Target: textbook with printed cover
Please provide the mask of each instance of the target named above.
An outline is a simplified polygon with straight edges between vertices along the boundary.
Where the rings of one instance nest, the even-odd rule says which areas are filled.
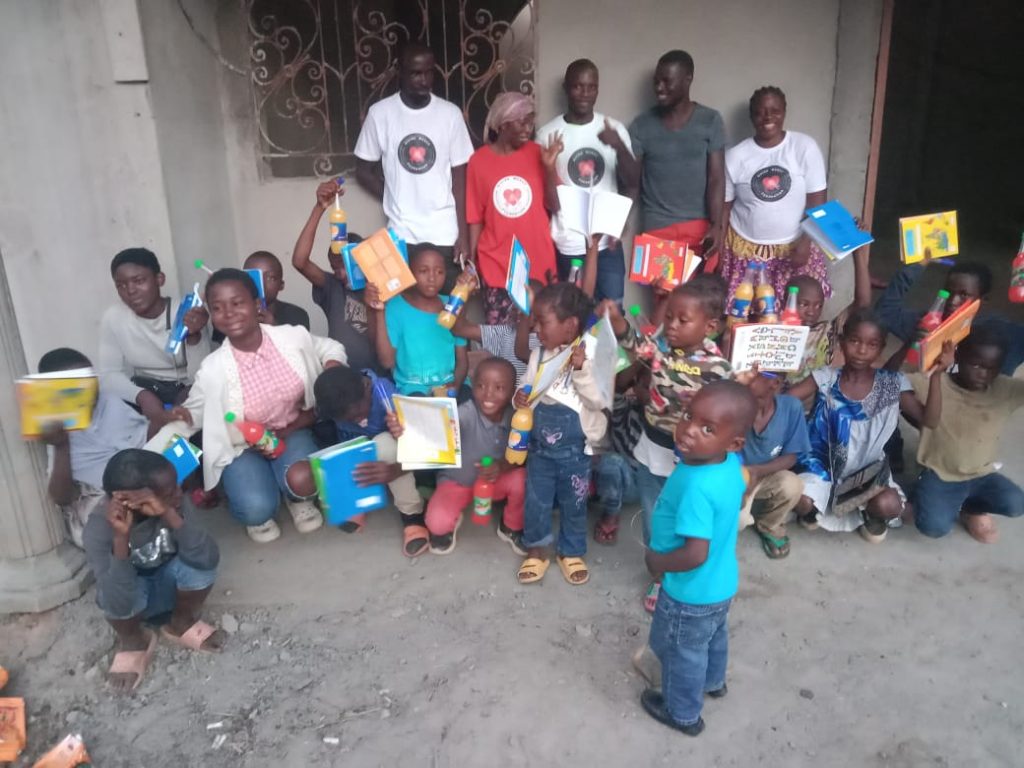
[[[899,218],[901,258],[905,264],[913,264],[924,260],[926,256],[931,259],[945,258],[958,254],[958,227],[956,210],[945,212]]]
[[[358,514],[378,509],[386,505],[387,495],[384,485],[359,486],[352,477],[355,469],[360,463],[377,461],[376,444],[363,436],[329,447],[311,454],[309,458],[325,521],[330,525],[337,526]]]
[[[22,436],[29,439],[41,436],[47,424],[58,422],[68,431],[81,430],[90,426],[98,391],[98,381],[93,368],[82,368],[27,376],[16,381],[16,392],[21,415],[21,428]]]

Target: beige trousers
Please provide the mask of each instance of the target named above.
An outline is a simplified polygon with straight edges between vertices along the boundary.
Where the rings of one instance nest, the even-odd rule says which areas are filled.
[[[387,485],[393,497],[395,506],[402,515],[411,515],[421,513],[423,509],[423,500],[417,488],[413,472],[405,472]],[[389,463],[395,463],[397,458],[397,442],[389,432],[383,432],[374,437],[372,441],[376,444],[378,461]]]
[[[803,482],[794,472],[783,470],[767,476],[754,487],[754,492],[747,497],[747,501],[740,513],[740,530],[752,524],[760,531],[776,538],[786,537],[785,525],[789,514],[800,500],[803,490]]]

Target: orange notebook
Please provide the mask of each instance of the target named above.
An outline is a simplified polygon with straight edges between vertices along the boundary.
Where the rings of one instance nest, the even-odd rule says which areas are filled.
[[[940,326],[923,338],[920,343],[921,355],[921,371],[929,371],[941,353],[942,346],[945,341],[952,341],[955,346],[969,335],[972,323],[979,310],[980,304],[979,300],[974,300],[961,307],[947,318]]]
[[[377,286],[382,301],[387,301],[415,284],[415,279],[409,267],[403,258],[396,243],[386,229],[381,229],[352,248],[352,255],[369,282]]]

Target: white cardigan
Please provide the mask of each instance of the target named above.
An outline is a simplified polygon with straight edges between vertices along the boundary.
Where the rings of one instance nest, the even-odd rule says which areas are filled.
[[[204,484],[208,491],[217,485],[224,469],[248,447],[237,428],[229,425],[224,416],[229,411],[241,415],[244,411],[244,401],[239,373],[230,342],[226,338],[223,345],[204,360],[197,373],[184,407],[191,413],[193,425],[177,420],[166,425],[145,445],[147,449],[162,452],[176,433],[187,438],[202,428]],[[331,339],[312,335],[302,326],[276,326],[260,325],[261,329],[275,345],[287,363],[293,368],[304,384],[304,410],[315,406],[313,386],[327,361],[334,360],[346,365],[347,359],[343,345]]]

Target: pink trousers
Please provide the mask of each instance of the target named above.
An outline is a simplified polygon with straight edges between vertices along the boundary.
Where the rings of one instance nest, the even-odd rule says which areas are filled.
[[[451,481],[441,481],[427,504],[426,517],[426,526],[432,535],[444,535],[452,532],[459,516],[473,502],[473,489]],[[503,522],[506,528],[516,531],[522,531],[524,523],[524,509],[526,468],[518,468],[499,475],[494,484],[494,501],[506,500],[503,515]]]

